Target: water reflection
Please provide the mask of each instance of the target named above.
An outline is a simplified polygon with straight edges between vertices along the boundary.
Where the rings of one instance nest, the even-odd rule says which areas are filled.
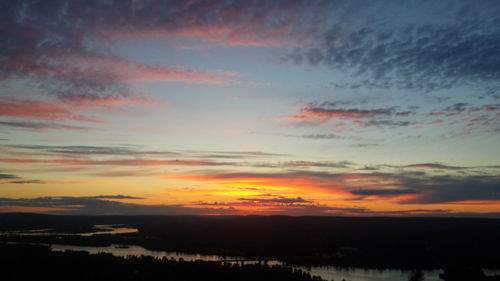
[[[313,267],[307,271],[313,275],[319,276],[324,279],[329,280],[362,281],[407,281],[410,271],[402,270],[369,270],[357,268],[322,267]],[[439,277],[439,273],[442,273],[442,270],[426,270],[424,272],[426,281],[443,281]]]
[[[48,236],[52,235],[65,236],[84,236],[86,237],[95,235],[108,234],[119,234],[138,233],[138,228],[131,228],[124,225],[120,225],[94,225],[91,232],[74,232],[70,233],[60,232],[55,232],[54,229],[49,228],[45,229],[25,230],[13,230],[0,232],[0,236]]]
[[[127,227],[123,225],[96,225],[93,227],[94,231],[92,232],[78,234],[81,236],[91,236],[101,234],[123,234],[134,233],[138,233],[138,229],[137,228],[133,228]]]
[[[234,257],[226,257],[214,255],[189,254],[187,253],[172,252],[148,250],[140,246],[132,245],[123,245],[113,244],[110,246],[102,247],[79,246],[52,244],[41,244],[51,247],[53,251],[63,251],[67,250],[78,251],[86,251],[92,254],[103,253],[110,253],[116,256],[125,257],[133,255],[138,256],[144,255],[145,256],[152,256],[156,258],[163,258],[179,260],[182,259],[186,261],[194,261],[198,260],[211,261],[230,261],[243,260],[245,259]]]
[[[232,263],[237,262],[247,264],[260,262],[256,260],[250,260],[239,257],[232,257],[212,255],[190,254],[186,253],[159,251],[149,250],[140,246],[132,245],[120,245],[114,244],[108,247],[98,247],[78,246],[51,244],[53,245],[43,244],[51,247],[55,251],[63,251],[67,250],[80,251],[86,251],[92,254],[103,253],[110,253],[116,256],[126,257],[132,255],[141,256],[141,255],[178,260],[182,259],[186,261],[193,261],[197,260],[227,262]],[[313,275],[318,276],[326,280],[365,281],[404,281],[408,280],[409,271],[395,270],[368,270],[357,268],[321,267],[304,267],[294,266],[294,268],[309,272]],[[441,270],[434,270],[430,271],[424,271],[426,281],[441,281],[438,276]],[[268,265],[284,265],[279,260],[266,261]]]

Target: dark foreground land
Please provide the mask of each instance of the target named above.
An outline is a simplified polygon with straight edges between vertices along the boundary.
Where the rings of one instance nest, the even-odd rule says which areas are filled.
[[[14,245],[0,244],[0,256],[1,280],[13,281],[24,280],[49,280],[54,281],[61,280],[89,280],[102,281],[119,280],[123,281],[130,280],[145,280],[152,281],[157,280],[194,281],[209,280],[232,281],[236,280],[249,281],[261,280],[292,281],[323,281],[317,277],[311,277],[308,273],[279,266],[269,266],[256,264],[252,265],[243,265],[200,261],[190,262],[161,259],[156,259],[152,257],[116,257],[110,254],[99,254],[91,255],[86,252],[76,252],[72,251],[60,252],[52,252],[48,247],[28,245]]]
[[[260,259],[278,259],[291,264],[312,265],[330,265],[377,268],[446,268],[459,267],[500,268],[500,219],[445,218],[335,217],[235,216],[210,217],[188,216],[57,216],[26,214],[0,214],[0,230],[51,228],[60,232],[74,232],[91,231],[94,224],[124,224],[138,229],[140,233],[116,235],[97,235],[89,237],[71,236],[36,236],[0,237],[0,241],[31,242],[101,246],[113,244],[124,244],[139,245],[149,249],[232,256],[253,257]]]

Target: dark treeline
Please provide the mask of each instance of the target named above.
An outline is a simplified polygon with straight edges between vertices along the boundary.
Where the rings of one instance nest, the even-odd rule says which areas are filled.
[[[500,268],[500,242],[500,219],[448,218],[343,217],[297,217],[275,216],[226,216],[216,217],[182,216],[56,216],[4,214],[0,217],[0,227],[6,229],[25,229],[34,225],[38,228],[52,228],[69,231],[84,228],[91,229],[92,224],[109,224],[116,223],[125,224],[139,229],[139,234],[115,235],[101,235],[90,237],[67,236],[57,237],[16,237],[0,238],[12,241],[88,245],[108,245],[112,243],[140,245],[148,249],[249,257],[279,259],[292,264],[313,265],[331,265],[378,268],[445,268],[459,266],[470,266]]]
[[[500,281],[500,275],[492,276],[486,276],[481,268],[475,267],[455,267],[451,268],[446,268],[443,273],[439,274],[440,279],[447,281]],[[414,281],[409,278],[408,281]],[[414,280],[419,280],[418,278]]]
[[[49,247],[29,245],[12,245],[0,243],[0,280],[49,280],[53,281],[62,280],[103,280],[107,281],[114,280],[160,280],[191,281],[209,280],[232,281],[236,280],[247,281],[263,280],[292,281],[323,281],[318,277],[311,277],[308,273],[280,266],[267,266],[262,264],[244,265],[198,261],[190,262],[169,260],[143,256],[139,257],[131,256],[126,258],[116,257],[110,254],[96,254],[92,255],[87,252],[68,251],[64,252],[52,252]]]

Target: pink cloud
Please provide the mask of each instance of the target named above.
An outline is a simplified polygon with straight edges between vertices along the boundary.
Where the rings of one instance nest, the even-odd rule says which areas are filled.
[[[311,116],[328,118],[341,119],[367,118],[376,116],[377,113],[372,112],[367,110],[349,109],[328,109],[318,107],[314,108],[306,108],[299,111],[305,116]]]
[[[485,105],[484,110],[488,112],[493,112],[500,111],[500,105],[488,105],[490,106],[486,106]]]
[[[13,71],[21,68],[24,74],[29,74],[36,75],[40,77],[51,77],[55,79],[71,79],[75,77],[92,81],[107,82],[175,82],[201,84],[217,84],[215,85],[228,84],[232,81],[228,78],[238,76],[239,73],[231,71],[222,71],[218,70],[206,71],[193,70],[185,67],[165,64],[149,64],[143,63],[130,59],[113,56],[98,56],[68,55],[60,52],[47,55],[40,59],[34,57],[20,56],[4,60],[3,67]]]
[[[426,125],[438,125],[443,123],[443,121],[441,120],[436,120],[431,122],[430,122]]]
[[[147,95],[131,95],[127,94],[105,95],[87,95],[83,94],[81,95],[60,96],[61,99],[67,104],[86,108],[112,106],[149,106],[168,105],[169,103],[165,101],[154,101],[150,99]]]
[[[77,94],[79,95],[60,96],[58,100],[50,100],[24,99],[13,97],[0,97],[0,117],[6,117],[28,119],[32,121],[17,121],[2,122],[0,125],[24,129],[41,131],[49,129],[52,130],[88,130],[88,128],[57,123],[53,122],[63,122],[72,121],[101,124],[106,122],[102,120],[85,116],[90,112],[122,113],[129,113],[120,107],[125,106],[141,107],[148,106],[168,105],[167,101],[153,101],[146,95],[130,95],[126,94],[110,95],[95,95]],[[41,120],[50,122],[40,122]]]
[[[54,101],[26,100],[14,98],[0,98],[0,116],[21,118],[41,120],[58,121],[64,121],[69,120],[83,122],[98,123],[102,123],[102,121],[75,114],[69,110],[60,102]]]
[[[343,120],[353,120],[351,121],[359,126],[357,127],[364,127],[366,126],[365,122],[356,119],[361,119],[385,117],[389,117],[395,114],[400,114],[393,109],[395,108],[360,109],[358,108],[339,108],[334,104],[326,103],[317,105],[309,103],[293,115],[290,115],[284,118],[280,118],[276,120],[291,120],[314,123],[325,123],[332,119]],[[334,129],[342,129],[342,127],[346,127],[348,124],[344,122],[335,124]]]
[[[139,27],[133,30],[123,29],[107,30],[108,34],[115,39],[135,39],[182,38],[192,39],[200,41],[214,43],[219,45],[232,46],[259,47],[294,46],[299,44],[298,38],[288,37],[287,35],[292,32],[293,27],[290,20],[288,23],[272,28],[267,27],[257,21],[250,23],[236,23],[222,22],[211,25],[204,25],[196,23],[173,30],[160,27]],[[181,48],[188,49],[203,49],[207,47],[202,45],[191,46],[181,45]]]
[[[301,115],[291,115],[293,116],[289,116],[285,118],[281,118],[284,119],[292,120],[305,121],[311,121],[311,118],[309,116]]]
[[[69,73],[77,73],[91,79],[124,82],[177,82],[207,84],[225,84],[229,82],[227,77],[234,76],[234,72],[215,71],[209,72],[192,70],[177,66],[156,64],[154,65],[142,63],[129,59],[114,57],[104,57],[58,56],[50,58],[49,63],[55,74]]]

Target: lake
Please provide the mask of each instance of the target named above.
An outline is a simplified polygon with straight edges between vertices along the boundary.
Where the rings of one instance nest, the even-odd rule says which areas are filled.
[[[94,225],[92,232],[73,232],[69,233],[63,232],[57,232],[50,228],[44,229],[22,230],[14,230],[4,231],[0,232],[0,236],[48,236],[52,235],[65,236],[71,235],[78,236],[85,236],[85,237],[104,234],[119,234],[138,233],[138,228],[132,228],[122,225],[112,224],[114,225]]]
[[[80,251],[86,251],[92,254],[103,253],[110,253],[116,256],[125,257],[131,255],[141,256],[139,255],[152,256],[158,258],[172,258],[176,260],[182,259],[186,261],[204,260],[205,261],[220,261],[233,262],[242,261],[246,264],[251,263],[256,263],[259,261],[248,261],[247,259],[239,257],[227,257],[215,255],[210,255],[194,254],[174,252],[148,250],[140,246],[132,245],[119,245],[115,244],[105,247],[77,246],[70,245],[48,244],[42,244],[50,247],[55,251],[63,251],[67,250]],[[410,271],[392,269],[388,270],[368,270],[357,268],[343,268],[330,266],[324,267],[310,267],[294,266],[294,268],[303,270],[327,280],[364,281],[407,281]],[[427,281],[443,281],[437,276],[442,270],[428,270],[424,272]],[[268,261],[268,265],[284,265],[279,261],[275,260],[273,261]]]

